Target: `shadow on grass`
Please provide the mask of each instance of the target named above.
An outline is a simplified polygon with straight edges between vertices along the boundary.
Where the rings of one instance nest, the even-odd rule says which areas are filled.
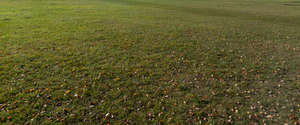
[[[238,18],[244,20],[252,20],[265,22],[269,22],[277,24],[284,24],[293,25],[297,26],[300,25],[300,22],[294,20],[300,20],[300,17],[293,17],[281,16],[267,15],[269,16],[263,15],[259,15],[251,13],[235,11],[231,10],[227,10],[215,7],[198,8],[181,6],[175,5],[160,4],[148,2],[135,1],[131,0],[102,0],[106,2],[114,3],[131,6],[140,6],[152,8],[157,8],[161,9],[178,11],[186,13],[204,16],[229,17],[227,18]],[[294,6],[300,6],[297,2],[295,3],[288,3],[285,5]]]

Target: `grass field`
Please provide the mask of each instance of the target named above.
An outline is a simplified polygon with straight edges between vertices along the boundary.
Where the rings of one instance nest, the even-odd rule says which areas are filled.
[[[300,0],[295,0],[0,0],[0,124],[183,124],[254,124],[300,124]]]

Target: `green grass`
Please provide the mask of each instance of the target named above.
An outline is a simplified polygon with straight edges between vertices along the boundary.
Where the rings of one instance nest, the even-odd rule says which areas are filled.
[[[264,124],[300,124],[300,5],[298,0],[0,0],[0,124],[7,124]]]

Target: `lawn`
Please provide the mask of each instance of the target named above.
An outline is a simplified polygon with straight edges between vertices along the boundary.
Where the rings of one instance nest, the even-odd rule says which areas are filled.
[[[250,124],[254,125],[263,124],[300,124],[300,0],[295,0],[0,0],[0,124],[183,124]]]

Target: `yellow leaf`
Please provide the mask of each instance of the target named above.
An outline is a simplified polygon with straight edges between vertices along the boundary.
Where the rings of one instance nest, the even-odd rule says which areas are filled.
[[[117,77],[113,79],[115,80],[113,81],[116,81],[121,80],[119,79],[121,78]]]
[[[72,91],[68,90],[64,93],[67,94],[68,94]]]

